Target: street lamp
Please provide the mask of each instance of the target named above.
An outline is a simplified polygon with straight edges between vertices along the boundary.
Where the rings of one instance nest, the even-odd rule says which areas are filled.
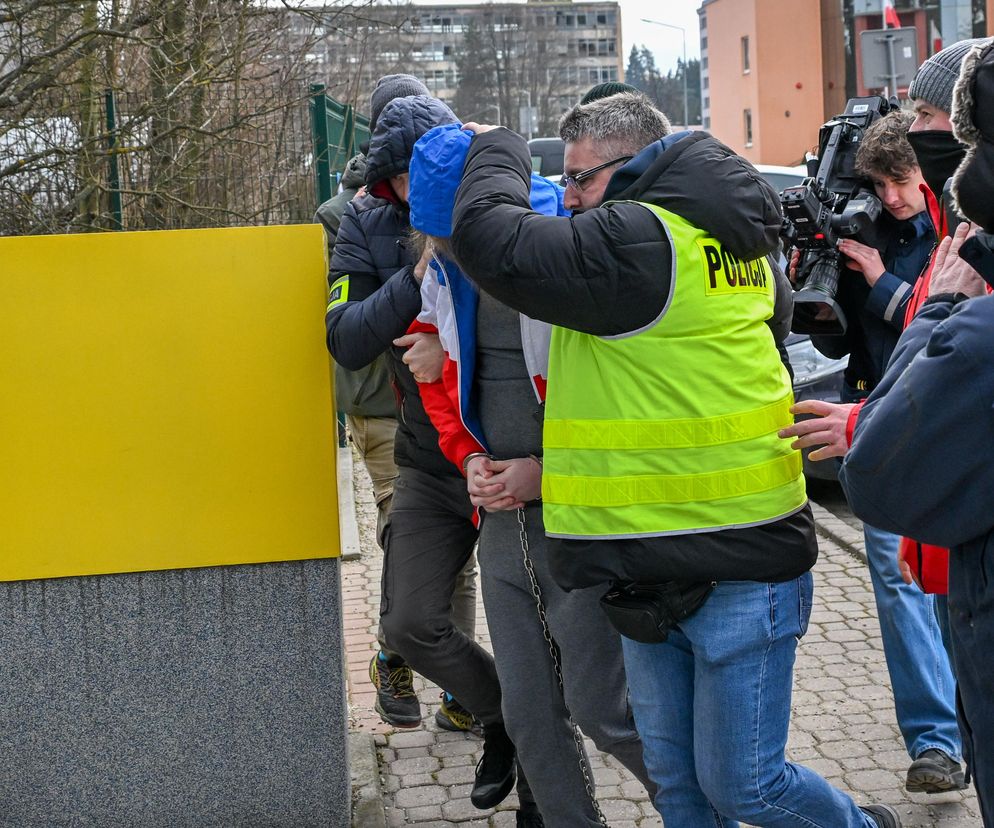
[[[683,90],[684,112],[684,128],[689,127],[688,102],[688,95],[687,76],[688,72],[686,44],[686,31],[684,27],[652,19],[642,18],[642,22],[663,26],[681,31],[683,40]]]

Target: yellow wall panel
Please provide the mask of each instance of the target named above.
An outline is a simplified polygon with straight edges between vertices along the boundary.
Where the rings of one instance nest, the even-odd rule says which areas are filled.
[[[323,315],[326,295],[325,241],[320,225],[0,238],[0,581],[327,557],[339,554],[332,371],[324,343]]]

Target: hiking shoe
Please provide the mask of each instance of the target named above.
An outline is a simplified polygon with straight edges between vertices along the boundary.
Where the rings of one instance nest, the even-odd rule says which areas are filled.
[[[483,752],[475,771],[475,781],[470,797],[472,804],[481,810],[495,807],[506,798],[514,786],[516,777],[515,764],[515,749],[502,723],[497,723],[484,726],[484,741]]]
[[[910,792],[921,792],[931,794],[966,788],[964,773],[961,764],[939,749],[928,749],[918,756],[911,765],[907,774],[906,789]]]
[[[467,732],[482,738],[483,732],[482,726],[476,718],[450,694],[443,692],[441,696],[441,704],[435,715],[435,723],[440,729],[452,732]]]
[[[879,828],[902,828],[902,824],[898,813],[892,808],[886,805],[880,804],[861,806],[860,810],[871,817]]]
[[[370,679],[377,691],[375,709],[385,723],[401,728],[414,728],[419,726],[422,720],[420,703],[413,689],[413,670],[406,664],[392,665],[377,652],[372,658],[369,669]]]

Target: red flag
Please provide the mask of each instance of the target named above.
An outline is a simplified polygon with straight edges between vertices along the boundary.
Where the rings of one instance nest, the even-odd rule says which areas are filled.
[[[934,21],[930,21],[930,37],[932,45],[932,53],[934,54],[942,50],[942,40],[940,32]]]
[[[901,24],[897,13],[894,7],[893,0],[882,0],[883,8],[883,13],[885,28],[900,28]]]

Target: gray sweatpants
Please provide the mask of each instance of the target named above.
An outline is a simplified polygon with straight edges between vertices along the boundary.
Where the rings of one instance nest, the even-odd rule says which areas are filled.
[[[518,521],[516,512],[487,513],[484,519],[478,549],[484,604],[501,687],[504,720],[547,828],[574,828],[598,825],[585,784],[578,753],[568,721],[568,712],[599,749],[615,756],[654,794],[656,789],[649,779],[642,757],[642,747],[629,706],[620,640],[597,604],[603,587],[565,592],[554,583],[548,569],[547,546],[540,505],[526,508],[526,525],[530,551],[545,606],[549,625],[561,653],[564,687],[561,692],[522,558]]]

